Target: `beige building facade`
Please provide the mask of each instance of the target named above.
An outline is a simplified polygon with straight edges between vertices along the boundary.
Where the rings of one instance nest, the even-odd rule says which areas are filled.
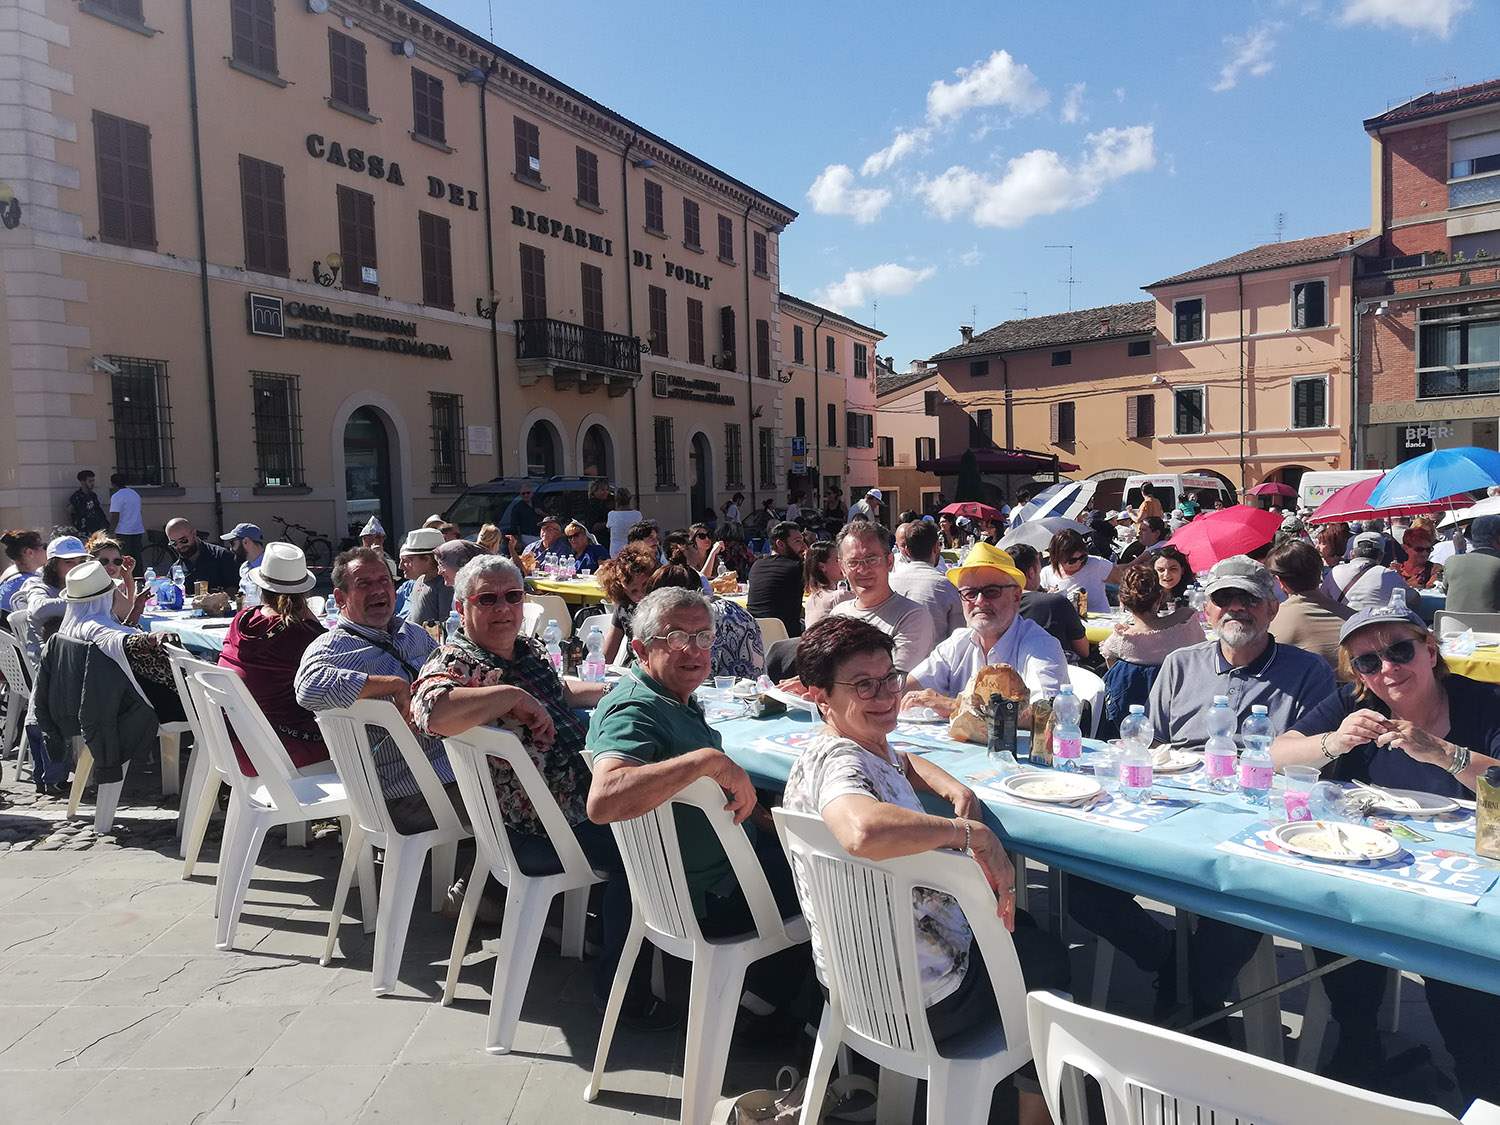
[[[275,539],[277,515],[340,540],[374,513],[397,535],[447,506],[465,486],[499,476],[597,475],[633,488],[645,513],[677,526],[737,491],[786,497],[779,458],[778,239],[795,212],[422,7],[386,0],[16,0],[15,48],[0,110],[0,178],[15,192],[19,222],[0,231],[0,396],[0,524],[47,527],[60,520],[78,468],[121,474],[144,495],[148,528],[185,513],[207,531],[251,520]]]
[[[942,507],[943,496],[939,476],[919,469],[920,464],[937,458],[940,409],[945,393],[940,386],[936,370],[919,360],[913,362],[907,371],[897,372],[884,360],[876,385],[876,435],[879,484],[891,513],[906,510],[935,514]]]

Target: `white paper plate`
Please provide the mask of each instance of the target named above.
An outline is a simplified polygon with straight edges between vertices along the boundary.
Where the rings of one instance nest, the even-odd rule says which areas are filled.
[[[809,699],[782,690],[776,687],[772,687],[765,690],[763,694],[770,698],[776,699],[790,708],[811,711],[816,717],[818,713],[816,704]]]
[[[936,724],[947,723],[949,720],[931,708],[925,707],[914,707],[900,712],[900,721],[905,722],[925,724]]]
[[[1203,761],[1203,755],[1181,750],[1171,749],[1164,756],[1164,760],[1159,762],[1153,762],[1154,771],[1160,773],[1177,773],[1190,771],[1201,765]]]
[[[1355,862],[1388,858],[1399,853],[1402,845],[1390,834],[1361,825],[1338,823],[1337,828],[1341,831],[1345,846],[1341,846],[1332,823],[1319,821],[1294,821],[1279,825],[1272,830],[1272,837],[1289,851],[1315,859],[1338,862]]]
[[[1387,792],[1394,796],[1414,803],[1416,807],[1410,807],[1400,802],[1387,803],[1377,796],[1371,806],[1372,809],[1392,815],[1403,816],[1433,816],[1457,810],[1460,806],[1454,799],[1442,795],[1418,791],[1385,787]],[[1353,791],[1357,794],[1361,791],[1357,785]]]
[[[1000,788],[1014,796],[1041,803],[1060,804],[1075,804],[1096,797],[1102,790],[1098,782],[1091,778],[1075,774],[1052,771],[1034,771],[1007,775],[1000,783]]]

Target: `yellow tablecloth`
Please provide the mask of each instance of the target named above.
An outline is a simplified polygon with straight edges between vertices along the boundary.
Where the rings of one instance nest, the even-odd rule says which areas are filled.
[[[1086,635],[1089,642],[1096,645],[1101,643],[1113,632],[1114,620],[1114,614],[1089,614],[1085,621]]]
[[[533,592],[558,596],[568,603],[582,605],[599,603],[605,601],[605,594],[596,579],[562,581],[548,578],[529,577],[527,580]]]
[[[1477,680],[1494,683],[1500,683],[1500,650],[1488,648],[1480,650],[1469,656],[1448,656],[1444,658],[1450,671]]]
[[[943,558],[952,563],[956,563],[960,560],[961,554],[961,550],[954,548],[945,548],[940,551]]]

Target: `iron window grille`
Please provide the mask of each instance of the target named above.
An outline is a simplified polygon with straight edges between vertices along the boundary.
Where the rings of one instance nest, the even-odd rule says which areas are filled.
[[[463,398],[461,394],[430,392],[432,459],[432,481],[435,486],[461,486],[466,483],[465,434],[463,419]]]
[[[654,452],[656,483],[657,488],[675,488],[675,455],[673,437],[673,420],[668,417],[655,416],[654,421]]]
[[[725,486],[738,487],[743,485],[742,470],[741,425],[729,422],[725,427],[726,473]]]
[[[114,433],[116,470],[130,486],[160,487],[176,485],[167,365],[165,361],[111,355],[106,357],[120,372],[111,376],[111,421]]]
[[[299,381],[298,376],[265,372],[252,372],[252,391],[258,485],[262,487],[302,487],[306,484],[303,463]]]

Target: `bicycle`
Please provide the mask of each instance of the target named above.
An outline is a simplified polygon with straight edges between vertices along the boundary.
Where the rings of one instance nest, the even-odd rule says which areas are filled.
[[[292,543],[303,550],[309,568],[320,568],[330,566],[335,555],[331,541],[306,526],[288,521],[279,516],[273,516],[274,521],[281,525],[282,531],[279,541]],[[301,533],[303,539],[300,543],[292,536],[293,531]]]
[[[165,577],[170,574],[171,567],[180,560],[178,556],[168,543],[163,532],[149,531],[136,562],[136,573],[143,575],[147,569],[153,569],[159,577]]]

